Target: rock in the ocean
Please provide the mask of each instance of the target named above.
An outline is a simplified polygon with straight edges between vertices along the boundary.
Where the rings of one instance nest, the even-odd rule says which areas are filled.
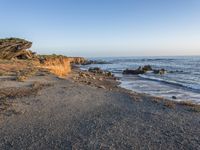
[[[146,65],[140,69],[142,69],[142,71],[147,72],[148,71],[152,71],[153,70],[151,66],[150,65]]]
[[[123,71],[123,74],[130,74],[135,75],[142,74],[146,73],[142,70],[136,69],[137,70],[127,69]]]
[[[172,99],[177,99],[177,97],[176,96],[172,96]]]
[[[134,70],[132,69],[127,69],[123,71],[123,74],[131,74],[135,75],[142,74],[146,73],[148,71],[152,71],[152,67],[150,65],[146,65],[143,67],[139,66],[141,67],[137,67],[139,68]]]
[[[27,41],[23,39],[15,38],[8,38],[6,39],[0,39],[0,59],[9,59],[7,60],[14,59],[31,59],[35,57],[36,57],[35,53],[27,49],[31,48],[32,44],[32,42]]]
[[[156,74],[160,74],[161,75],[166,73],[166,70],[165,69],[161,69],[159,70],[154,70],[152,71]]]
[[[166,72],[166,70],[164,69],[157,70],[155,69],[151,69],[153,68],[149,65],[144,65],[146,66],[142,67],[141,66],[134,70],[135,69],[127,69],[123,71],[123,74],[133,74],[134,75],[143,74],[149,71],[153,71],[153,73],[158,74],[165,74]]]

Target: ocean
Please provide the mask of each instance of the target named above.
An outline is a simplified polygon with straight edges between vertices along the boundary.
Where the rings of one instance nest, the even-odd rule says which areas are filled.
[[[195,103],[200,104],[200,56],[182,56],[178,57],[126,57],[94,58],[90,58],[91,60],[104,61],[108,62],[108,64],[95,64],[87,65],[80,67],[83,69],[87,69],[91,67],[99,67],[104,70],[112,72],[115,76],[119,77],[120,85],[121,87],[137,92],[141,93],[145,93],[154,96],[163,97],[171,100],[182,101],[192,101]],[[168,72],[162,75],[156,74],[149,72],[144,74],[136,75],[122,75],[123,70],[127,69],[136,69],[140,66],[144,66],[145,65],[151,65],[153,69],[160,69],[164,68]],[[175,99],[171,98],[174,96],[177,98]]]

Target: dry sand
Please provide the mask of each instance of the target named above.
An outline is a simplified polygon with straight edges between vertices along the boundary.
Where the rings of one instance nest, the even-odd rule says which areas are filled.
[[[161,98],[151,97],[147,95],[134,93],[117,87],[117,82],[111,77],[107,77],[100,75],[95,75],[86,72],[84,76],[78,70],[74,70],[72,74],[66,79],[60,79],[48,73],[41,72],[24,82],[18,82],[10,78],[1,77],[0,82],[1,82],[0,89],[0,150],[9,150],[35,149],[39,150],[50,149],[119,149],[195,149],[200,149],[200,114],[193,106],[183,105],[167,101]],[[11,93],[5,94],[5,89]]]

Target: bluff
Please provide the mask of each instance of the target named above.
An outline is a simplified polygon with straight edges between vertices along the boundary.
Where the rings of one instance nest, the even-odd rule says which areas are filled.
[[[6,39],[0,39],[0,59],[2,60],[6,59],[7,60],[13,60],[17,61],[20,60],[22,62],[21,60],[29,60],[33,64],[35,65],[31,67],[36,67],[46,69],[55,74],[61,77],[64,76],[65,76],[71,72],[71,65],[74,64],[82,64],[86,62],[86,59],[85,59],[81,57],[68,57],[60,55],[54,55],[56,54],[50,55],[38,55],[30,50],[29,49],[31,48],[32,44],[33,43],[26,40],[18,38],[8,38]],[[1,70],[1,66],[0,64],[0,68]]]
[[[44,56],[39,58],[39,63],[38,67],[47,69],[48,70],[52,73],[56,74],[56,75],[61,77],[64,76],[65,76],[71,72],[71,63],[70,59],[66,58],[68,57],[62,56]]]

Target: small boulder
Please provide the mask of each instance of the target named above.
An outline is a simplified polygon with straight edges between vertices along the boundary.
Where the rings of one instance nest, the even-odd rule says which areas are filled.
[[[172,96],[172,99],[177,99],[177,97],[176,96]]]
[[[81,72],[80,74],[79,72],[79,76],[85,78],[87,78],[87,75],[85,73]]]
[[[91,82],[89,81],[86,83],[89,85],[91,85]]]
[[[106,89],[105,86],[101,85],[99,86],[97,87],[99,88]]]
[[[93,68],[89,68],[88,70],[89,72],[102,74],[103,73],[103,69],[102,71],[99,67],[95,67]]]
[[[107,72],[106,75],[110,77],[111,76],[113,76],[111,72]]]

